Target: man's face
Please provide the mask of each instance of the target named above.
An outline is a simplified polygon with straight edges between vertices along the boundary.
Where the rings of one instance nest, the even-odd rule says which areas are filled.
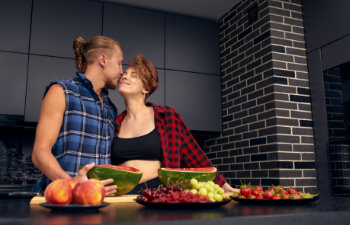
[[[116,89],[117,86],[121,75],[123,74],[123,67],[122,69],[123,61],[123,53],[120,47],[116,45],[115,44],[115,48],[111,57],[109,58],[108,63],[106,67],[106,78],[107,76],[106,87],[109,89]]]

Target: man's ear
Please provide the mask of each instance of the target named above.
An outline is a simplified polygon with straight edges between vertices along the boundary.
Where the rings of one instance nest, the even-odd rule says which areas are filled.
[[[106,63],[106,59],[107,59],[106,55],[102,54],[101,53],[98,57],[99,65],[100,63],[101,67],[104,67]]]

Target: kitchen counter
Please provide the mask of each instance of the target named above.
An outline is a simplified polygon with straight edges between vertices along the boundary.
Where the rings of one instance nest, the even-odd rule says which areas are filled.
[[[140,224],[144,225],[153,224],[165,224],[169,225],[176,224],[199,224],[203,225],[210,224],[229,224],[236,225],[241,224],[248,225],[252,224],[256,225],[269,224],[295,224],[299,225],[306,224],[325,224],[330,225],[345,224],[349,224],[350,218],[350,198],[343,198],[338,198],[320,199],[312,203],[301,205],[251,205],[243,204],[233,201],[224,206],[214,209],[158,209],[148,208],[136,203],[111,203],[109,206],[102,208],[97,212],[82,212],[78,213],[64,212],[54,212],[39,205],[29,205],[29,199],[0,199],[0,224],[20,224],[51,225],[90,224]]]

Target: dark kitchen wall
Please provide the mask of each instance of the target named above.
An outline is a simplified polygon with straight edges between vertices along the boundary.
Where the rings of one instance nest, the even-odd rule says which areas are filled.
[[[0,5],[0,123],[1,132],[0,136],[1,160],[8,163],[1,163],[0,183],[25,182],[27,175],[18,178],[22,170],[31,171],[30,177],[34,178],[39,175],[31,163],[30,158],[35,132],[35,126],[39,116],[41,102],[45,88],[51,81],[75,76],[74,52],[72,46],[74,40],[78,35],[88,40],[97,35],[106,35],[118,41],[124,53],[125,65],[139,52],[154,63],[159,73],[160,86],[150,98],[151,102],[161,105],[169,105],[176,109],[184,119],[191,130],[203,132],[220,132],[222,128],[221,117],[221,87],[217,21],[192,17],[169,13],[92,0],[1,0]],[[111,98],[119,109],[119,113],[125,108],[122,99],[115,89],[109,93]],[[33,169],[26,169],[29,165]],[[11,132],[6,131],[11,128]]]
[[[337,113],[343,113],[343,98],[341,95],[335,96],[329,96],[337,90],[340,95],[345,75],[349,77],[348,73],[342,74],[339,69],[345,64],[350,62],[350,27],[348,22],[350,19],[350,1],[342,0],[331,1],[323,0],[309,0],[307,1],[302,1],[306,38],[306,44],[308,63],[308,68],[310,76],[310,84],[312,103],[314,127],[315,145],[316,150],[320,191],[325,195],[350,193],[349,185],[349,177],[346,171],[349,167],[349,162],[348,157],[350,150],[347,144],[342,144],[341,148],[330,143],[335,139],[339,139],[339,135],[333,132],[344,127],[344,117],[337,118],[339,127],[341,119],[343,124],[338,129],[334,129],[336,125],[333,110],[337,104]],[[341,134],[345,143],[344,134]],[[338,173],[342,169],[344,169],[342,173]],[[332,174],[335,175],[332,182]]]
[[[219,21],[222,96],[223,130],[221,134],[206,141],[206,149],[208,154],[224,173],[231,184],[238,185],[242,182],[267,186],[276,185],[295,186],[300,190],[314,193],[318,193],[313,132],[313,126],[305,43],[305,39],[301,0],[274,1],[270,0],[244,0],[226,13]]]

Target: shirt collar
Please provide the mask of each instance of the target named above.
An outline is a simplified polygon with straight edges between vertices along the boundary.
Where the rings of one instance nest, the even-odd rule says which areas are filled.
[[[94,90],[93,87],[93,86],[91,82],[84,74],[80,72],[76,72],[77,77],[78,77],[82,84],[86,86],[88,88]],[[101,95],[105,95],[108,96],[108,89],[104,87],[101,91]]]

